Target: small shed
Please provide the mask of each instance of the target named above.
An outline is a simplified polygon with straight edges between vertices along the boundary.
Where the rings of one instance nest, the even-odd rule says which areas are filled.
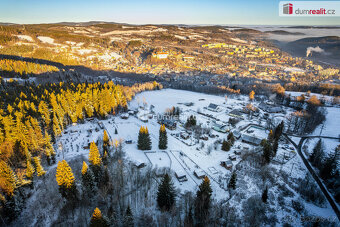
[[[222,161],[221,160],[220,165],[226,168],[227,169],[232,169],[233,165],[232,161],[230,160],[226,160],[228,161]]]
[[[179,182],[182,182],[187,181],[186,173],[183,171],[179,171],[181,170],[177,171],[176,170],[175,175]]]
[[[202,179],[203,178],[206,176],[205,172],[202,170],[194,170],[194,174],[198,179]]]

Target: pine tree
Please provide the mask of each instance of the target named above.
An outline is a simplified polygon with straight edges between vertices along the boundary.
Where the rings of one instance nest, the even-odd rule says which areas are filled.
[[[87,192],[88,195],[92,195],[94,193],[95,187],[95,181],[94,176],[91,170],[91,169],[88,168],[88,166],[84,160],[81,172],[82,174],[82,182],[86,192]]]
[[[96,208],[95,209],[92,215],[92,217],[90,223],[90,227],[108,227],[109,225],[109,224],[105,217],[103,217],[101,212],[98,207]]]
[[[262,201],[265,203],[267,203],[268,195],[268,187],[266,187],[262,194]]]
[[[223,140],[222,144],[222,148],[220,148],[224,151],[229,151],[231,147],[230,143],[228,141],[224,140]]]
[[[204,226],[204,224],[206,221],[206,219],[209,215],[209,210],[211,203],[211,199],[212,191],[209,178],[206,176],[203,180],[201,184],[199,185],[199,189],[196,194],[195,207],[195,215],[197,220],[199,224],[200,225]]]
[[[167,149],[167,131],[166,133],[165,125],[161,125],[159,133],[159,149]]]
[[[76,190],[75,179],[71,168],[65,160],[61,160],[63,161],[59,161],[57,166],[56,173],[56,180],[58,184],[59,188],[59,191],[64,198],[72,200],[76,198],[76,194],[77,192]]]
[[[233,171],[230,179],[228,184],[228,188],[235,190],[236,188],[237,175],[235,171]]]
[[[175,191],[173,183],[170,176],[166,173],[163,178],[161,183],[158,188],[157,197],[157,202],[158,206],[162,211],[166,211],[170,210],[173,206],[175,202]]]
[[[46,174],[46,172],[43,168],[41,164],[41,162],[40,157],[34,157],[33,159],[36,167],[36,171],[38,176],[42,176]]]
[[[125,213],[123,222],[123,226],[126,227],[133,227],[134,225],[134,221],[132,212],[130,206],[128,206]]]

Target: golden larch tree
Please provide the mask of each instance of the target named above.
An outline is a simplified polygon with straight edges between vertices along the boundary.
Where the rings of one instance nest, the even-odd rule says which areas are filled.
[[[41,162],[40,157],[34,157],[33,159],[36,167],[36,171],[38,176],[42,176],[46,174],[46,172],[43,168],[41,164]]]
[[[1,159],[0,164],[0,189],[9,196],[13,196],[14,192],[14,191],[17,187],[18,182],[15,174],[11,168],[3,161]]]
[[[97,145],[93,142],[91,142],[90,147],[89,158],[89,162],[94,166],[99,166],[102,162],[99,152]]]
[[[64,160],[60,161],[59,161],[57,166],[56,173],[56,180],[59,186],[69,189],[74,186],[75,182],[75,178],[73,174],[72,170],[68,163]]]

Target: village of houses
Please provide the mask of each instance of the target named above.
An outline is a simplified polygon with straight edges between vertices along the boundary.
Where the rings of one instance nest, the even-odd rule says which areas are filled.
[[[253,111],[249,111],[249,96],[224,97],[186,91],[170,89],[164,89],[157,91],[150,91],[139,94],[129,103],[129,111],[105,120],[87,119],[85,123],[71,126],[67,128],[62,136],[56,142],[58,159],[72,159],[82,154],[87,159],[89,150],[89,143],[101,141],[105,129],[113,143],[121,142],[128,159],[141,171],[148,168],[155,168],[158,176],[162,176],[165,172],[169,172],[173,177],[175,185],[182,191],[192,191],[196,189],[204,176],[208,176],[211,180],[215,198],[223,200],[228,192],[227,185],[231,173],[242,159],[243,154],[249,152],[262,152],[260,145],[262,139],[267,138],[269,132],[266,128],[268,123],[266,119],[271,118],[272,122],[280,123],[290,111],[274,105],[272,101],[256,102],[251,103]],[[279,146],[278,153],[274,160],[281,168],[291,171],[292,162],[296,162],[296,153],[293,146],[287,142]],[[137,150],[137,139],[140,126],[146,126],[149,131],[152,143],[152,149],[148,151]],[[158,137],[160,124],[166,125],[168,137],[168,148],[164,150],[158,150]],[[221,150],[222,140],[226,138],[231,131],[234,135],[236,141],[228,152]],[[190,116],[194,116],[200,129],[199,133],[185,128],[185,123]],[[164,113],[173,107],[179,108],[180,114],[177,119],[168,118],[164,117]],[[301,164],[296,164],[294,168],[298,168]]]

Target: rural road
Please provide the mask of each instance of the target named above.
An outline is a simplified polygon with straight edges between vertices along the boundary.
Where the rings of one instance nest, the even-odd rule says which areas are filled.
[[[303,144],[306,139],[311,138],[319,138],[334,139],[338,140],[340,139],[336,137],[322,136],[300,136],[294,135],[295,137],[299,137],[301,138],[298,145],[291,139],[290,139],[288,134],[284,133],[283,134],[293,145],[296,149],[304,164],[312,176],[325,196],[332,207],[340,222],[340,212],[338,207],[336,203],[325,186],[322,182],[320,178],[314,170],[309,162],[303,154],[301,149]]]

